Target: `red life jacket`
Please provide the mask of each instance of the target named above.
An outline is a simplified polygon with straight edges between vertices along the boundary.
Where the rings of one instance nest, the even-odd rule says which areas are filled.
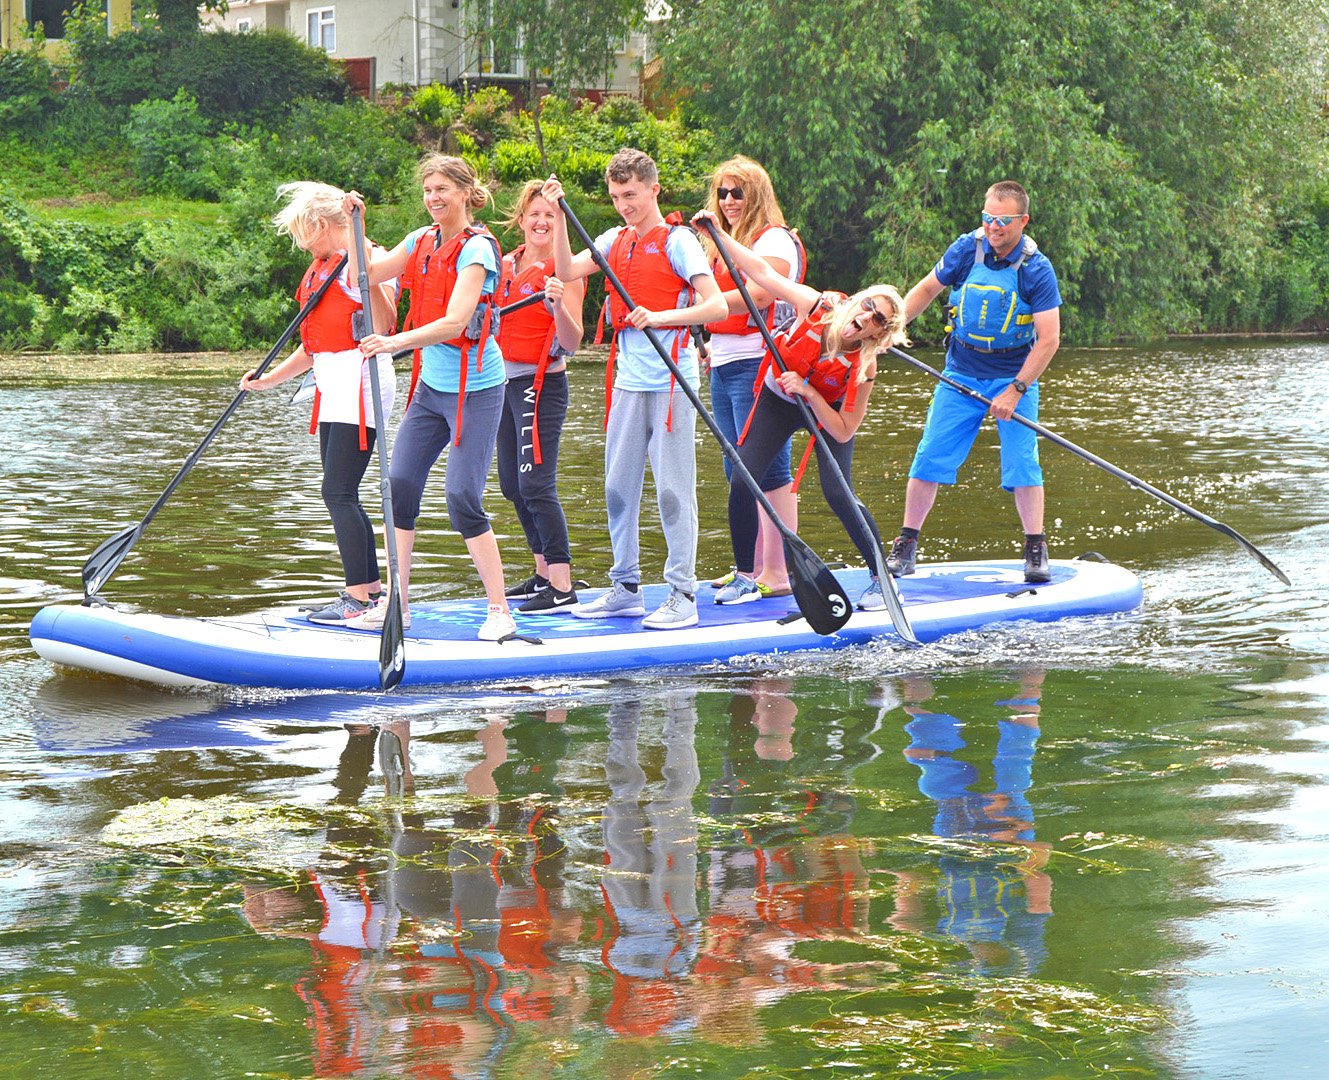
[[[400,285],[412,293],[404,329],[409,330],[437,320],[446,315],[449,301],[458,279],[458,262],[462,248],[473,237],[482,236],[492,245],[498,265],[502,266],[502,252],[496,239],[483,223],[472,223],[444,242],[439,224],[433,225],[420,235],[400,279]],[[477,372],[482,366],[484,350],[490,336],[497,330],[495,295],[481,295],[471,321],[458,337],[444,343],[458,348],[460,352],[459,396],[454,445],[460,445],[462,414],[471,348],[477,348]],[[407,402],[408,408],[418,383],[421,364],[421,350],[417,348],[413,354],[412,374]]]
[[[693,304],[695,296],[690,283],[679,277],[669,262],[666,247],[673,228],[682,227],[682,214],[674,212],[640,238],[634,228],[623,227],[616,236],[606,257],[610,267],[636,305],[655,311],[668,310]],[[628,307],[611,285],[606,291],[606,300],[599,319],[595,344],[603,343],[603,327],[608,323],[614,331],[606,369],[605,394],[605,426],[607,426],[611,401],[618,332],[627,326]],[[690,344],[690,335],[686,327],[674,336],[671,357],[676,363],[681,350]],[[672,399],[674,379],[671,371],[670,401],[665,428],[672,431]]]
[[[813,387],[830,403],[844,399],[846,408],[852,410],[856,402],[860,352],[856,349],[842,356],[822,356],[823,330],[831,312],[837,304],[847,298],[842,292],[825,291],[807,316],[786,332],[775,336],[784,368],[804,376],[805,382]],[[754,384],[754,403],[738,441],[741,446],[750,427],[766,374],[775,363],[768,349]],[[812,447],[810,442],[798,471],[795,490],[807,463]]]
[[[350,297],[344,290],[334,283],[323,295],[319,302],[300,325],[300,337],[304,350],[312,358],[315,353],[328,353],[352,350],[357,346],[353,324],[354,315],[361,310],[361,302]],[[343,256],[340,251],[312,261],[297,291],[297,302],[302,307],[325,280]],[[359,409],[359,446],[362,451],[368,448],[366,417],[362,392]],[[316,384],[309,430],[310,435],[317,434],[321,403],[321,393]]]
[[[534,365],[534,408],[532,426],[534,464],[543,464],[538,425],[539,399],[548,365],[555,356],[562,355],[557,343],[557,328],[553,317],[546,304],[534,304],[504,317],[497,339],[506,361]],[[551,258],[534,262],[519,272],[517,268],[524,250],[523,245],[504,257],[498,294],[500,305],[505,307],[542,289],[553,270]]]
[[[731,314],[721,321],[707,324],[706,329],[712,334],[746,335],[756,329],[756,325],[752,320],[750,313],[744,311]],[[801,283],[804,279],[806,268],[806,253],[797,231],[780,225],[770,224],[761,229],[753,239],[753,244],[770,229],[782,228],[790,234],[797,251],[796,266],[792,268],[796,271],[796,280]],[[721,257],[717,256],[710,264],[721,292],[733,291],[738,287]],[[773,330],[776,324],[775,317],[776,303],[766,306],[763,313],[767,326]]]

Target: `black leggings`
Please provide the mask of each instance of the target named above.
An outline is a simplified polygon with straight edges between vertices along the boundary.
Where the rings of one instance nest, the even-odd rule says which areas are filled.
[[[570,546],[567,521],[556,490],[559,446],[569,401],[567,372],[546,374],[539,397],[538,414],[538,431],[542,462],[535,465],[532,430],[535,413],[534,375],[508,379],[497,443],[498,472],[502,494],[513,504],[532,553],[542,555],[550,565],[570,564]]]
[[[373,453],[376,435],[374,428],[367,428],[368,450],[360,450],[358,424],[334,423],[319,423],[320,452],[323,466],[322,497],[331,518],[347,585],[374,584],[380,579],[375,536],[372,524],[359,500],[359,487]]]
[[[740,459],[753,476],[761,478],[794,431],[807,429],[797,404],[784,401],[764,385],[757,402],[755,415],[739,452]],[[880,541],[877,525],[864,506],[863,513],[872,535],[865,533],[859,524],[852,492],[852,463],[854,439],[841,443],[827,434],[824,439],[848,484],[848,490],[838,482],[826,461],[821,441],[816,443],[821,488],[827,502],[842,524],[868,567],[875,567],[875,550]],[[729,520],[736,568],[748,576],[753,572],[758,525],[756,496],[736,474],[732,479],[729,497]]]

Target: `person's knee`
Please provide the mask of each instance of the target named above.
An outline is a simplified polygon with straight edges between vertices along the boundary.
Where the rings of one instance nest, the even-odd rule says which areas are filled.
[[[488,529],[488,518],[483,509],[480,497],[477,493],[468,490],[462,491],[453,490],[446,493],[447,511],[451,528],[467,539],[481,534]]]

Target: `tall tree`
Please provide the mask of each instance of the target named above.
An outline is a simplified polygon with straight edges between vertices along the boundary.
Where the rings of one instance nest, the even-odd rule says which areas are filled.
[[[200,9],[224,13],[228,7],[228,0],[148,0],[148,6],[156,12],[159,25],[163,32],[174,35],[181,35],[198,32],[200,24],[199,19]]]
[[[617,57],[630,31],[644,24],[645,10],[642,0],[466,0],[466,29],[482,55],[519,56],[524,60],[536,139],[543,163],[546,158],[540,119],[542,86],[554,93],[565,97],[576,89],[608,86]]]

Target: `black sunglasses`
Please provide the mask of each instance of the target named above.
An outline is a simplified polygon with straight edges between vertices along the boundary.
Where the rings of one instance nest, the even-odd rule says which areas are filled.
[[[744,200],[744,190],[740,187],[734,187],[730,188],[722,187],[717,187],[716,191],[717,201],[721,201],[728,197],[732,197],[736,200]]]
[[[878,310],[872,296],[862,298],[861,305],[862,309],[871,313],[871,322],[879,329],[884,330],[888,328],[890,324],[888,317]]]

